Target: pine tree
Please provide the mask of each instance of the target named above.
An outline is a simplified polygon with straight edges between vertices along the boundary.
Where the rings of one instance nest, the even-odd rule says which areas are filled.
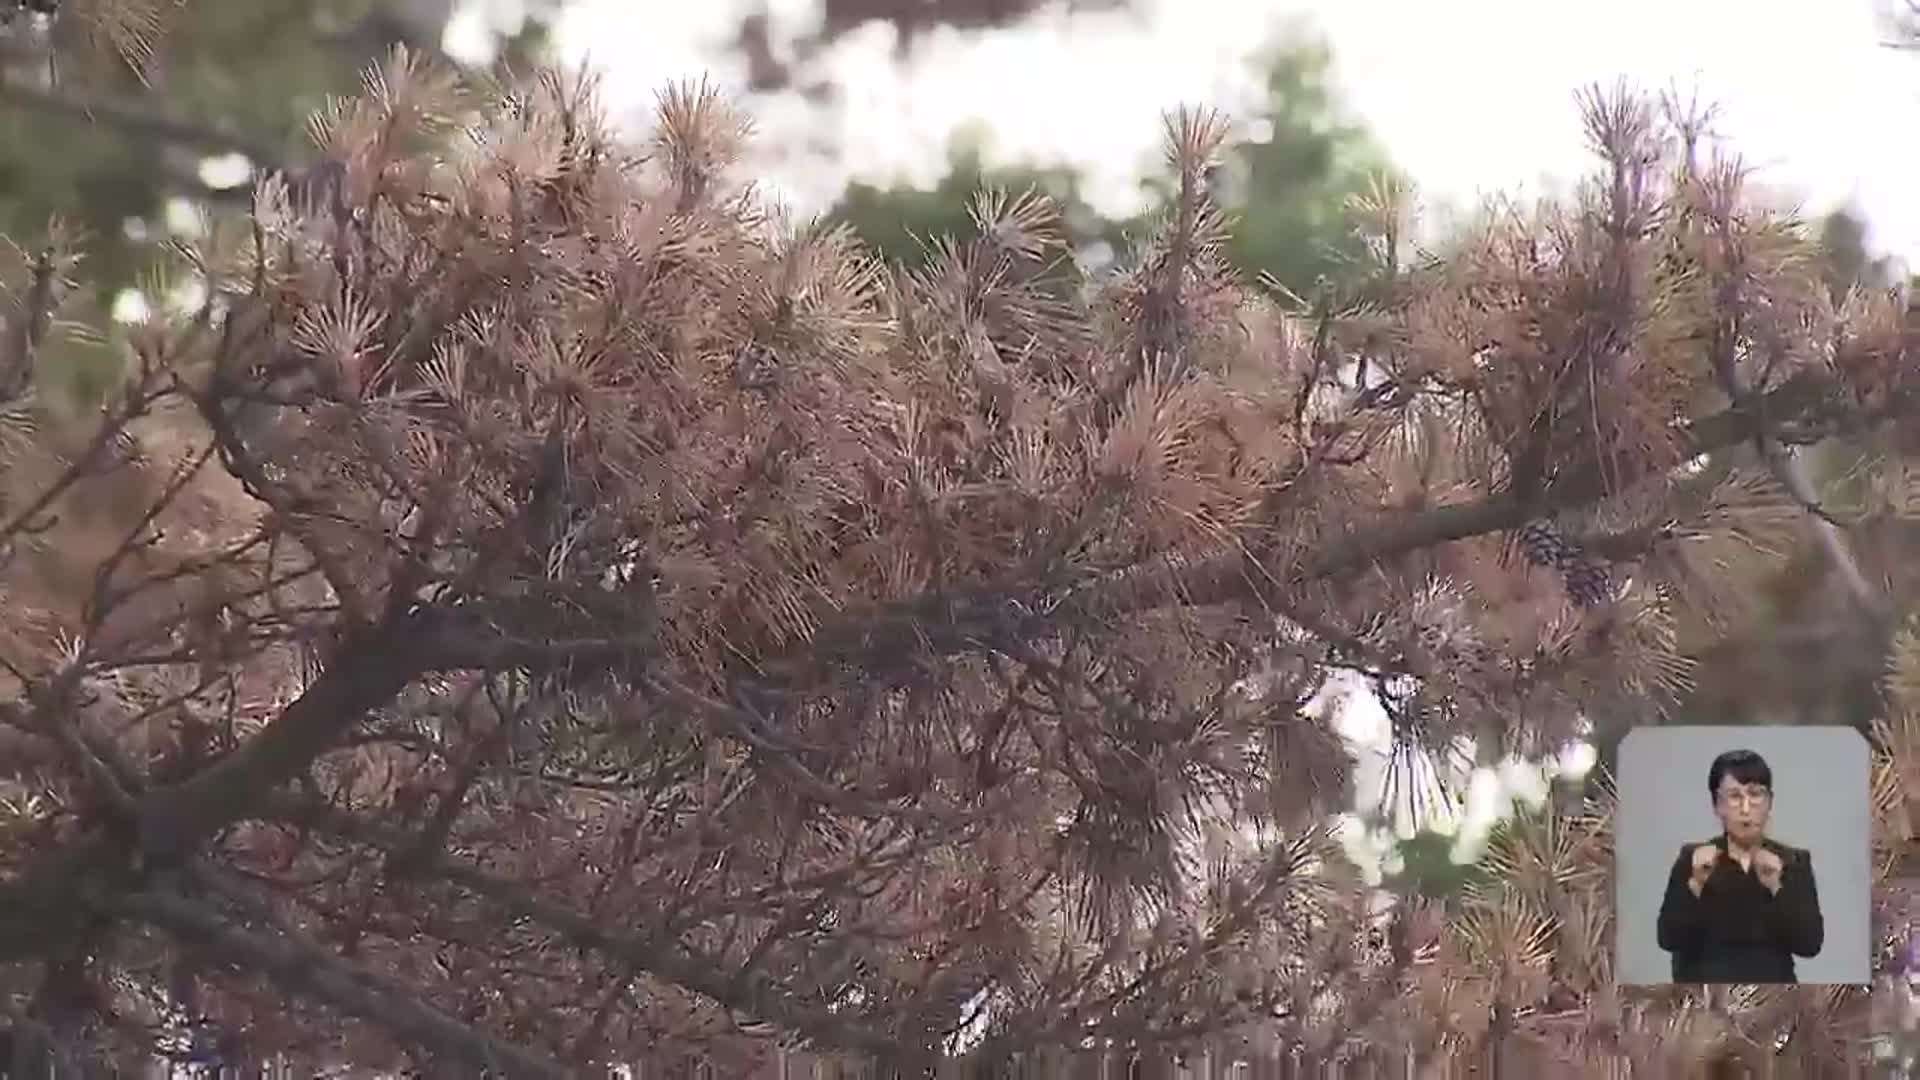
[[[733,172],[746,125],[708,90],[671,89],[642,144],[612,135],[585,80],[553,72],[486,97],[403,50],[312,123],[318,155],[342,166],[330,206],[263,179],[243,220],[177,252],[199,299],[114,339],[126,369],[99,409],[73,415],[38,396],[41,349],[84,328],[61,316],[86,276],[60,233],[21,242],[8,266],[0,423],[0,593],[0,992],[20,1021],[126,1070],[163,1034],[224,1055],[544,1078],[614,1061],[696,1059],[741,1076],[780,1044],[918,1075],[955,1057],[981,1071],[1084,1046],[1162,1055],[1223,1033],[1305,1075],[1459,1074],[1688,1076],[1764,1054],[1801,1076],[1838,1065],[1868,1014],[1857,991],[1622,992],[1611,984],[1609,805],[1545,811],[1506,830],[1457,918],[1421,901],[1382,905],[1330,833],[1353,765],[1312,700],[1338,671],[1378,694],[1405,760],[1448,754],[1466,737],[1499,754],[1554,750],[1590,715],[1674,708],[1689,684],[1675,629],[1687,612],[1737,603],[1746,579],[1715,572],[1721,555],[1808,511],[1754,447],[1912,422],[1920,384],[1908,311],[1832,305],[1799,225],[1744,198],[1737,168],[1694,169],[1668,113],[1624,90],[1585,102],[1602,178],[1572,203],[1492,215],[1442,253],[1408,255],[1385,229],[1365,294],[1291,312],[1233,270],[1206,181],[1226,134],[1218,116],[1181,112],[1166,125],[1177,196],[1127,271],[1067,298],[1035,276],[1063,246],[1057,211],[1038,194],[984,193],[971,234],[910,273],[880,266],[841,230],[785,221]],[[1909,851],[1918,644],[1897,648],[1876,793],[1883,868]],[[1725,354],[1754,408],[1727,405]],[[1385,184],[1372,221],[1400,220]]]

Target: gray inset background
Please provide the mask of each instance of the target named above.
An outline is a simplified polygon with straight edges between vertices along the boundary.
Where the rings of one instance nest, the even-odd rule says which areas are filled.
[[[1769,836],[1810,851],[1825,927],[1823,951],[1811,959],[1796,958],[1796,972],[1802,984],[1868,983],[1872,958],[1869,777],[1869,745],[1849,726],[1647,726],[1630,731],[1620,746],[1616,847],[1616,972],[1622,984],[1658,984],[1671,982],[1671,958],[1657,944],[1656,922],[1668,875],[1682,844],[1707,841],[1721,832],[1706,784],[1712,760],[1726,750],[1750,748],[1767,760],[1775,782]]]

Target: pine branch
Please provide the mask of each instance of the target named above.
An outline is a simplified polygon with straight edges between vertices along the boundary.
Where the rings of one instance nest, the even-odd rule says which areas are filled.
[[[817,663],[832,658],[847,662],[896,650],[909,639],[938,652],[952,652],[998,641],[1019,640],[1038,627],[1058,625],[1079,615],[1103,620],[1170,605],[1206,606],[1252,597],[1279,611],[1290,608],[1286,592],[1298,582],[1351,576],[1406,555],[1463,539],[1515,530],[1536,518],[1592,505],[1609,494],[1601,464],[1593,463],[1586,470],[1569,472],[1534,499],[1503,491],[1473,501],[1430,508],[1401,519],[1368,527],[1326,546],[1282,580],[1257,551],[1168,565],[1155,572],[1138,568],[1070,588],[1056,603],[1031,603],[1039,582],[1012,580],[962,596],[948,590],[874,610],[852,612],[823,626],[800,655],[763,666],[777,676],[793,665]],[[1763,425],[1785,421],[1815,427],[1830,435],[1920,414],[1920,396],[1900,396],[1870,415],[1846,405],[1827,378],[1809,372],[1784,382],[1748,408],[1735,407],[1695,420],[1684,433],[1693,454],[1704,454],[1751,440]],[[1012,598],[1025,596],[1030,602],[1014,605]]]
[[[849,663],[862,654],[897,650],[905,640],[916,640],[939,651],[962,650],[992,641],[1022,639],[1032,627],[1060,624],[1077,610],[1101,617],[1173,604],[1205,606],[1251,595],[1286,609],[1283,585],[1253,552],[1191,563],[1155,576],[1137,571],[1070,590],[1059,605],[1022,605],[1023,614],[1012,614],[1007,598],[1031,590],[1037,583],[1006,582],[1003,588],[976,589],[972,598],[949,591],[874,610],[852,613],[828,623],[791,659],[762,665],[775,679],[799,676],[793,665],[809,665],[833,658]],[[1570,473],[1533,500],[1505,491],[1470,502],[1429,508],[1407,518],[1370,527],[1325,548],[1293,573],[1292,582],[1348,576],[1411,553],[1460,540],[1517,529],[1535,518],[1591,505],[1608,494],[1601,469]],[[1690,450],[1700,455],[1751,440],[1768,418],[1849,430],[1920,413],[1920,400],[1898,397],[1879,413],[1867,415],[1837,404],[1832,386],[1819,376],[1808,374],[1783,383],[1750,408],[1732,408],[1697,420],[1685,431]],[[549,664],[570,656],[588,662],[615,642],[519,638],[498,630],[491,635],[476,628],[470,636],[440,638],[449,650],[435,662],[440,666],[478,666],[537,656]],[[493,622],[496,627],[522,624],[505,618]]]
[[[39,350],[43,346],[59,301],[60,274],[54,249],[50,245],[37,253],[31,262],[30,282],[18,305],[19,309],[9,328],[6,354],[0,357],[0,400],[12,401],[20,397],[31,385],[37,366]]]
[[[415,870],[416,880],[436,876],[514,915],[524,916],[555,932],[576,948],[596,951],[700,995],[736,1013],[757,1018],[813,1040],[819,1046],[881,1054],[898,1048],[895,1033],[869,1024],[857,1015],[806,1003],[764,973],[745,968],[734,971],[725,958],[664,937],[631,934],[594,915],[545,898],[526,883],[501,877],[445,851],[429,851]],[[318,805],[280,801],[276,814],[297,825],[381,850],[394,850],[411,842],[403,833]]]
[[[1763,459],[1782,486],[1811,518],[1818,542],[1860,609],[1875,623],[1888,623],[1894,615],[1889,599],[1880,588],[1869,581],[1840,524],[1820,503],[1805,462],[1794,450],[1764,436],[1757,439]]]
[[[1517,529],[1534,518],[1590,505],[1607,495],[1602,469],[1596,464],[1550,485],[1537,500],[1502,491],[1474,501],[1426,509],[1407,518],[1364,529],[1325,547],[1292,575],[1295,581],[1347,576],[1411,553],[1458,540]],[[1752,439],[1770,418],[1841,425],[1841,430],[1860,430],[1879,422],[1920,416],[1920,396],[1897,396],[1885,409],[1870,415],[1836,405],[1831,385],[1811,374],[1783,383],[1750,409],[1736,407],[1699,419],[1687,427],[1685,435],[1691,453],[1704,454]],[[1201,605],[1221,602],[1246,593],[1261,595],[1282,586],[1260,562],[1257,552],[1242,556],[1217,558],[1175,571],[1170,582],[1145,578],[1107,585],[1097,606],[1104,610],[1133,610],[1173,602]]]
[[[1752,444],[1784,490],[1812,517],[1820,545],[1835,566],[1852,597],[1870,620],[1882,624],[1892,617],[1887,598],[1867,578],[1837,521],[1822,507],[1805,466],[1793,447],[1783,445],[1764,421],[1752,429]],[[1738,272],[1745,270],[1743,256],[1727,252],[1734,267],[1716,272],[1716,300],[1733,316],[1714,328],[1708,345],[1710,365],[1717,383],[1736,407],[1766,417],[1766,404],[1740,372],[1736,357],[1736,337],[1741,328],[1739,315],[1742,285]]]
[[[377,975],[339,959],[334,951],[283,928],[250,930],[226,921],[219,913],[175,890],[153,889],[121,896],[111,906],[118,912],[151,925],[230,964],[263,975],[290,995],[311,997],[339,1011],[374,1024],[406,1041],[482,1075],[492,1074],[560,1080],[573,1074],[552,1060],[492,1038],[419,1001],[415,992],[391,985]]]

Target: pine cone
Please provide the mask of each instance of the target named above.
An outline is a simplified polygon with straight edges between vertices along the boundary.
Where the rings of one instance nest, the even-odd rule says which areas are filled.
[[[1608,565],[1597,560],[1579,559],[1572,564],[1561,568],[1564,584],[1569,596],[1578,607],[1585,608],[1599,607],[1610,603],[1616,596],[1616,585]]]
[[[1577,546],[1568,541],[1554,523],[1546,519],[1537,519],[1528,523],[1519,531],[1518,538],[1521,549],[1531,563],[1538,566],[1555,569],[1560,569],[1578,560],[1582,552]]]
[[[1518,530],[1518,544],[1530,563],[1555,570],[1561,575],[1570,600],[1583,609],[1605,605],[1616,597],[1616,586],[1609,567],[1605,562],[1587,557],[1580,546],[1568,540],[1554,523],[1546,519],[1536,519]]]

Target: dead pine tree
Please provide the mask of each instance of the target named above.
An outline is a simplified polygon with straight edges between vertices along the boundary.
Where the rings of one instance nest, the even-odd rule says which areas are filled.
[[[1605,801],[1525,822],[1496,849],[1497,880],[1451,921],[1421,903],[1382,904],[1332,835],[1353,762],[1327,720],[1303,707],[1339,671],[1378,691],[1409,760],[1472,740],[1500,752],[1547,753],[1579,735],[1581,715],[1672,703],[1689,679],[1673,640],[1681,610],[1733,601],[1748,582],[1726,557],[1809,512],[1754,449],[1913,422],[1917,370],[1905,321],[1835,309],[1803,259],[1808,237],[1742,194],[1739,170],[1689,168],[1670,113],[1624,90],[1586,102],[1601,179],[1569,203],[1493,213],[1436,253],[1403,250],[1404,192],[1361,208],[1380,240],[1374,286],[1297,313],[1230,269],[1205,179],[1226,130],[1217,116],[1187,111],[1167,124],[1179,196],[1127,272],[1065,298],[1039,272],[1065,252],[1054,208],[1037,194],[981,193],[975,230],[910,273],[875,264],[841,231],[784,221],[735,172],[744,122],[703,87],[666,91],[647,140],[614,138],[585,79],[552,72],[484,100],[402,51],[313,121],[317,155],[340,165],[324,214],[270,177],[246,214],[180,251],[174,278],[197,287],[118,338],[127,367],[107,399],[80,409],[38,393],[34,350],[74,328],[58,305],[86,280],[61,242],[22,241],[6,271],[8,369],[30,373],[2,413],[0,644],[0,987],[13,1011],[123,1069],[196,1034],[225,1059],[559,1078],[632,1061],[745,1076],[781,1052],[896,1075],[1002,1075],[1012,1062],[1094,1047],[1144,1061],[1235,1059],[1297,1075],[1703,1075],[1709,1061],[1840,1063],[1866,1014],[1860,995],[1806,988],[1717,999],[1617,991],[1610,976],[1610,831]],[[1912,835],[1899,781],[1916,767],[1901,713],[1883,731],[1881,842],[1890,859]]]

